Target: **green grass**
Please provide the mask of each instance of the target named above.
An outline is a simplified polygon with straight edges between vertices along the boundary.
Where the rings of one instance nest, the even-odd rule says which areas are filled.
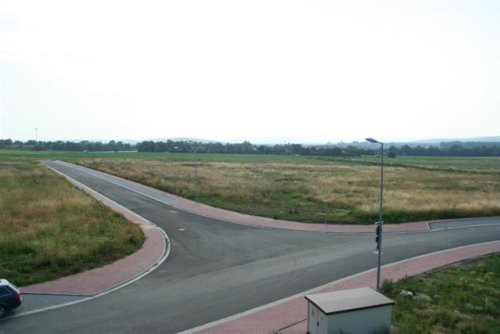
[[[375,157],[347,158],[307,156],[270,155],[199,154],[199,198],[202,203],[244,213],[281,219],[314,223],[372,223],[378,219],[379,188],[379,160]],[[500,215],[500,158],[398,157],[394,159],[386,159],[384,197],[384,220],[387,224],[422,220]],[[4,151],[8,155],[59,159],[77,163],[129,179],[191,199],[195,199],[195,155],[183,153],[80,153]]]
[[[461,172],[465,171],[477,173],[500,173],[500,157],[417,157],[399,156],[395,158],[388,158],[384,159],[384,163],[388,166],[401,167],[410,167],[429,170],[439,170],[453,172]],[[365,157],[361,158],[355,158],[345,159],[349,161],[375,165],[380,164],[380,158],[376,157]]]
[[[80,272],[107,264],[134,252],[141,247],[144,241],[144,235],[138,226],[129,222],[71,185],[63,178],[48,170],[32,157],[14,157],[0,154],[0,277],[8,279],[20,286],[42,282]]]
[[[222,162],[266,164],[271,163],[308,164],[329,164],[360,165],[379,165],[381,159],[377,156],[348,158],[344,157],[312,156],[244,154],[225,154],[217,153],[203,154],[198,155],[200,162]],[[77,160],[83,158],[97,159],[101,158],[117,160],[158,160],[167,162],[180,161],[191,162],[195,161],[195,153],[165,153],[143,152],[86,152],[29,151],[11,150],[0,149],[1,155],[5,157],[20,157],[44,159],[50,158],[66,160]],[[398,156],[394,158],[385,158],[384,161],[387,166],[419,167],[441,169],[454,169],[462,171],[500,172],[500,157],[440,157]]]
[[[384,281],[382,292],[396,302],[393,311],[393,323],[397,329],[397,333],[469,333],[473,334],[488,333],[500,333],[500,255],[497,254],[484,259],[454,265],[421,275],[407,278],[395,283]],[[399,293],[403,290],[411,291],[414,296],[403,296]]]

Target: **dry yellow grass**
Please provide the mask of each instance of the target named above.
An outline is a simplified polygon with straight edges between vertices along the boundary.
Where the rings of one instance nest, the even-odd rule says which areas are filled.
[[[200,200],[205,203],[247,213],[310,222],[324,222],[325,206],[328,206],[329,221],[346,222],[370,222],[377,219],[379,198],[379,167],[360,164],[331,163],[266,163],[202,161],[198,170],[200,181]],[[385,170],[385,221],[390,223],[422,219],[495,215],[500,215],[500,173],[479,173],[467,171],[453,171],[387,166]],[[112,159],[79,159],[81,164],[143,183],[189,198],[195,197],[194,162],[132,159],[128,160]]]

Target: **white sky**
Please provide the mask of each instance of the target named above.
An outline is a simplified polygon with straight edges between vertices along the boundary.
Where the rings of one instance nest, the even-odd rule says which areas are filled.
[[[326,142],[361,140],[368,136],[383,140],[400,140],[500,135],[500,1],[420,1],[360,1],[188,0],[168,1],[60,0],[0,0],[0,137],[23,140],[34,139],[38,127],[38,140],[75,139],[135,139],[189,137],[228,141],[249,141]]]

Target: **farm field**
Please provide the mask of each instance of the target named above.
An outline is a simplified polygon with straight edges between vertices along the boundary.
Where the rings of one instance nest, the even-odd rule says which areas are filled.
[[[0,151],[0,231],[0,277],[7,278],[16,284],[22,286],[46,281],[76,273],[107,264],[134,252],[141,247],[144,241],[144,235],[138,226],[131,223],[121,216],[113,212],[71,185],[62,177],[42,166],[36,157]]]
[[[313,223],[373,223],[378,217],[380,170],[378,157],[347,158],[304,156],[269,155],[198,154],[198,189],[200,202],[211,205],[248,214]],[[428,157],[399,157],[385,160],[384,222],[397,223],[420,220],[500,215],[500,158]],[[7,155],[27,155],[41,159],[50,157],[76,163],[158,188],[183,197],[196,199],[196,155],[183,153],[139,153],[135,152],[99,153],[15,152],[10,151]]]

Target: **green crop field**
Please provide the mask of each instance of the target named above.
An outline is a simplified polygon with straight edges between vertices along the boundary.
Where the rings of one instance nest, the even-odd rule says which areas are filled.
[[[390,166],[400,166],[427,169],[450,171],[463,171],[493,173],[500,173],[500,158],[496,157],[407,157],[401,156],[393,159],[385,159],[385,163]],[[377,164],[380,163],[378,158],[370,157],[368,158],[354,158],[350,161],[357,161],[367,163]]]
[[[203,203],[239,212],[275,218],[314,223],[373,223],[378,217],[380,171],[377,157],[351,158],[275,155],[198,154],[199,199]],[[399,157],[386,160],[384,216],[385,223],[397,223],[420,220],[500,215],[500,158],[426,157]],[[80,164],[158,188],[194,200],[196,191],[196,154],[176,153],[139,153],[135,152],[103,153],[71,153],[3,151],[6,156],[29,156],[41,159],[50,157]]]
[[[113,212],[71,185],[62,177],[49,170],[38,162],[38,155],[0,151],[0,277],[8,279],[20,286],[47,281],[107,264],[134,252],[142,246],[145,237],[139,227]]]

